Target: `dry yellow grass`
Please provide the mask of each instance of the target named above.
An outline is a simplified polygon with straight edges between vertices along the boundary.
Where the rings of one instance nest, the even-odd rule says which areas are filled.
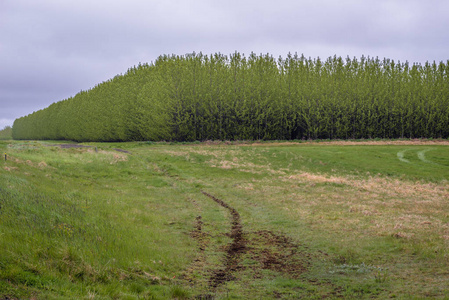
[[[389,140],[377,141],[372,140],[360,141],[343,141],[345,140],[337,141],[318,141],[309,141],[303,142],[300,144],[327,145],[341,146],[348,145],[449,145],[449,140],[438,140],[416,139],[411,139],[409,140],[395,140],[387,141]],[[283,146],[298,145],[298,142],[285,142],[263,143],[258,142],[254,143],[245,143],[240,146]]]
[[[390,236],[408,239],[414,238],[418,242],[433,237],[441,246],[448,245],[449,227],[447,220],[449,216],[449,186],[444,184],[413,182],[403,180],[380,177],[371,177],[367,179],[359,179],[347,177],[327,176],[320,174],[300,173],[279,179],[296,183],[307,183],[311,184],[324,183],[341,184],[343,188],[334,189],[315,186],[315,190],[306,196],[297,196],[295,200],[297,204],[296,212],[300,216],[313,219],[334,218],[333,222],[320,222],[321,225],[329,230],[343,230],[355,224],[364,224],[363,229],[359,229],[355,227],[351,229],[355,235],[366,233],[381,236]],[[292,205],[288,208],[292,212]]]

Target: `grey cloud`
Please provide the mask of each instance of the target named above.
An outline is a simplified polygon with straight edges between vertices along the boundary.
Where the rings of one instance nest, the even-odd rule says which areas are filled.
[[[90,0],[65,1],[51,0],[15,0],[0,2],[0,100],[2,104],[8,103],[8,112],[0,108],[0,119],[11,119],[47,106],[53,102],[70,97],[82,89],[87,89],[126,70],[133,65],[154,60],[161,54],[183,54],[193,51],[207,53],[221,52],[227,54],[237,51],[247,54],[251,51],[285,56],[289,52],[303,53],[307,56],[325,58],[334,54],[342,56],[357,56],[361,55],[387,57],[403,61],[447,60],[449,51],[449,19],[445,14],[449,9],[449,1],[391,0],[365,1],[351,0],[335,1],[331,0],[275,1],[237,0],[221,1],[199,0],[167,0],[163,1],[131,0],[122,1]]]

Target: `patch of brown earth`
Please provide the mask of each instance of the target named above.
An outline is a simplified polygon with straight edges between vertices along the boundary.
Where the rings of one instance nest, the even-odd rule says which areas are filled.
[[[47,167],[48,166],[46,162],[44,161],[40,161],[42,162],[38,163],[38,167],[42,169]]]
[[[232,227],[229,236],[232,240],[231,244],[229,244],[226,248],[225,260],[223,268],[218,270],[214,271],[209,281],[211,289],[214,289],[226,282],[234,279],[233,273],[238,270],[242,268],[240,264],[241,255],[247,251],[247,241],[243,234],[242,226],[239,213],[233,208],[223,201],[203,191],[202,192],[203,194],[213,200],[221,206],[229,210],[231,214],[232,223]]]
[[[180,277],[189,282],[190,283],[194,283],[196,278],[195,274],[199,273],[203,276],[208,276],[205,274],[206,270],[206,265],[207,257],[205,251],[209,244],[210,238],[210,234],[209,234],[203,230],[203,225],[204,223],[200,214],[195,219],[194,226],[194,230],[189,235],[197,242],[198,248],[198,253],[192,264],[185,271]],[[199,212],[199,207],[196,201],[193,199],[187,198],[195,207]]]
[[[310,255],[305,252],[303,247],[297,244],[290,238],[283,235],[277,234],[267,230],[263,230],[247,234],[249,242],[248,247],[249,258],[259,263],[253,267],[256,278],[261,276],[259,271],[262,269],[275,271],[284,274],[288,277],[293,278],[297,278],[308,269],[309,263]]]
[[[231,216],[231,231],[226,235],[231,238],[231,242],[224,248],[225,256],[222,267],[212,271],[208,282],[209,288],[212,292],[225,283],[236,279],[235,274],[240,271],[247,270],[252,270],[253,278],[261,278],[264,276],[262,270],[270,270],[281,273],[287,277],[296,279],[309,268],[310,255],[306,252],[304,247],[296,243],[289,237],[266,230],[244,233],[239,213],[233,208],[223,201],[203,191],[202,193],[230,212]],[[203,232],[203,224],[201,216],[197,216],[195,223],[195,229],[190,235],[198,241],[200,254],[193,264],[191,268],[197,270],[199,265],[207,269],[205,251],[210,241],[209,236]],[[252,261],[253,263],[247,264],[243,261]],[[207,235],[207,241],[204,240]],[[191,281],[187,276],[187,280]]]
[[[11,172],[11,170],[18,170],[18,168],[16,167],[12,167],[4,166],[4,169],[9,172]]]
[[[209,236],[208,235],[208,234],[202,231],[202,224],[203,226],[202,218],[201,216],[197,216],[195,220],[195,230],[191,233],[191,237],[198,241],[200,251],[204,252],[205,249],[207,245],[207,241],[205,241],[205,237]]]

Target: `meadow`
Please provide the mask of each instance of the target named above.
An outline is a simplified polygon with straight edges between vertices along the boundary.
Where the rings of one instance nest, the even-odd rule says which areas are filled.
[[[0,299],[320,299],[324,298],[367,299],[399,298],[404,299],[449,298],[449,140],[369,140],[363,141],[334,141],[158,143],[146,142],[73,144],[57,141],[0,141],[1,160],[0,170]]]

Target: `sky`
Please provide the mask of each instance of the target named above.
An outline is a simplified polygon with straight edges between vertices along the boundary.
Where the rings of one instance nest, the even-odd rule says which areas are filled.
[[[15,119],[47,107],[51,104],[71,97],[119,74],[125,73],[127,69],[139,63],[150,63],[165,54],[181,55],[194,52],[231,54],[237,51],[247,56],[252,52],[285,57],[289,52],[303,54],[307,57],[325,59],[330,56],[355,57],[367,56],[392,59],[396,61],[415,63],[449,61],[449,1],[445,0],[258,0],[83,0],[0,0],[0,130],[6,126],[12,126]]]

